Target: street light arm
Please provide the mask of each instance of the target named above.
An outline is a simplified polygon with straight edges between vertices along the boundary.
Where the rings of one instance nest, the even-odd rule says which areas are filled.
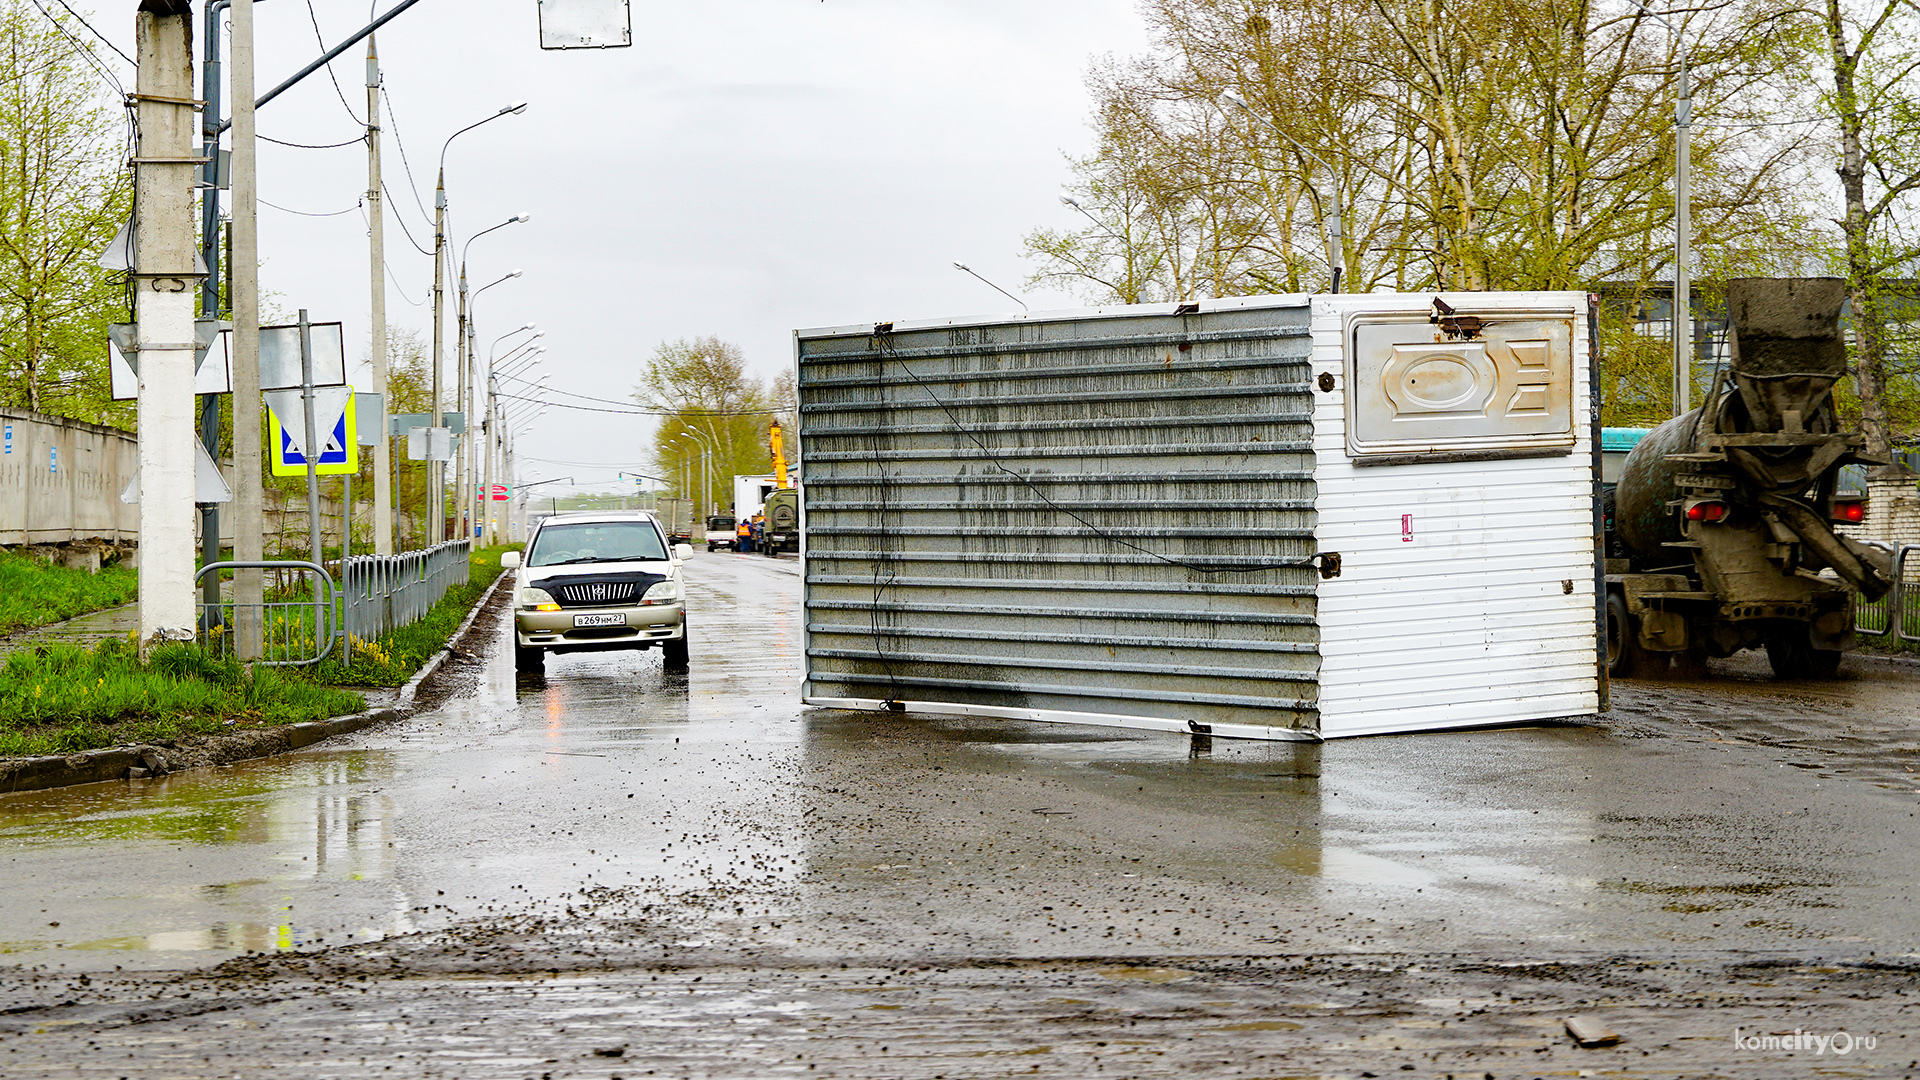
[[[1240,96],[1230,91],[1222,91],[1220,98],[1270,129],[1327,172],[1329,180],[1329,199],[1332,211],[1327,226],[1331,291],[1337,294],[1341,291],[1344,268],[1344,209],[1342,203],[1339,174],[1317,153],[1299,142],[1269,118],[1257,112]]]
[[[1079,201],[1065,193],[1061,193],[1058,198],[1062,204],[1075,210],[1081,214],[1110,237],[1124,244],[1130,244],[1131,241],[1120,236],[1088,211]]]
[[[470,294],[470,298],[476,298],[482,292],[506,281],[518,278],[523,275],[523,270],[516,269],[490,283],[475,290]]]
[[[493,369],[495,373],[510,376],[517,374],[538,363],[538,358],[544,354],[544,347],[533,351],[515,360],[504,360]]]
[[[963,263],[956,261],[952,265],[957,269],[964,272],[988,285],[989,287],[1015,301],[1025,311],[1031,311],[1023,300],[982,276]]]
[[[452,141],[459,136],[505,115],[523,113],[529,104],[523,100],[502,107],[495,113],[458,130],[448,136],[444,142],[439,158],[439,172],[444,175],[444,159]]]
[[[507,338],[527,331],[536,329],[536,324],[529,323],[498,336],[494,339],[489,348],[489,362],[494,359],[499,343]],[[510,351],[509,355],[520,348],[543,336],[544,332],[536,334],[534,338]]]
[[[481,236],[511,224],[522,223],[530,220],[530,214],[522,213],[496,225],[481,230],[469,238],[462,246],[460,264],[464,268],[468,250],[471,244]]]

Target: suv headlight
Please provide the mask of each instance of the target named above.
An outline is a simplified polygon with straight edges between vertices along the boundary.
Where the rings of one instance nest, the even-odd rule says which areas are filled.
[[[525,609],[537,611],[557,611],[561,610],[560,606],[549,593],[542,589],[529,587],[520,590],[518,598],[519,606]]]
[[[651,586],[643,596],[641,601],[643,605],[670,603],[681,600],[681,591],[678,581],[672,578],[668,578]]]

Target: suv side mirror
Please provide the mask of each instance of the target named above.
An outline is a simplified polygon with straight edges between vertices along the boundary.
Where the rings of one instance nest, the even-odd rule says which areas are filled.
[[[505,569],[517,569],[521,564],[522,554],[518,551],[511,550],[502,553],[500,557],[500,565]]]
[[[676,543],[672,549],[674,558],[681,560],[689,559],[693,556],[694,550],[691,544],[681,543]]]

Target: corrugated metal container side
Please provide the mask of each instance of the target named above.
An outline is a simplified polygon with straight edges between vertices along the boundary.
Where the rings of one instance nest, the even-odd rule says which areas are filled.
[[[796,363],[805,490],[806,702],[823,706],[975,714],[1273,738],[1312,738],[1318,725],[1309,315],[1304,297],[1206,303],[1205,314],[1173,315],[1170,306],[796,332]]]
[[[1447,460],[1402,464],[1356,464],[1348,440],[1348,315],[1392,310],[1396,302],[1416,317],[1430,308],[1431,295],[1315,297],[1313,373],[1333,379],[1334,390],[1316,395],[1314,438],[1319,547],[1341,555],[1341,576],[1319,583],[1321,736],[1332,737],[1510,723],[1592,715],[1601,709],[1601,670],[1596,656],[1597,551],[1592,500],[1595,458],[1588,403],[1592,374],[1586,295],[1577,293],[1441,294],[1462,311],[1565,311],[1572,322],[1573,440],[1570,453],[1470,461]]]

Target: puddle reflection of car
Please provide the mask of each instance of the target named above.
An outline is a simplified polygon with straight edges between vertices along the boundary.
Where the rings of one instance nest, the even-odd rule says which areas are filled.
[[[690,544],[673,545],[657,519],[649,513],[568,514],[548,517],[537,526],[524,551],[503,553],[502,566],[514,571],[515,667],[522,671],[541,670],[546,653],[660,648],[667,668],[685,669],[690,663],[682,561],[693,553]]]

